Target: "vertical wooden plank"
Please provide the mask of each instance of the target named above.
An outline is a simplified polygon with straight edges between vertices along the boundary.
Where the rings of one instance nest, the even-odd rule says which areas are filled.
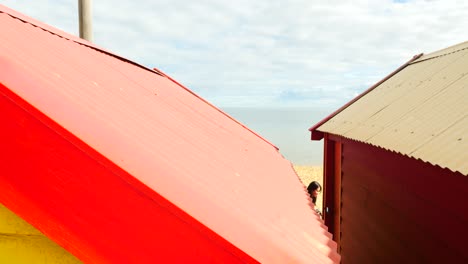
[[[334,148],[334,143],[329,139],[329,135],[325,133],[324,144],[324,160],[323,166],[324,170],[323,207],[323,213],[324,221],[328,228],[328,231],[332,234],[334,234],[334,226],[333,222],[334,196]]]
[[[342,143],[334,141],[334,146],[334,203],[334,217],[333,222],[334,228],[334,239],[338,245],[338,252],[340,252],[341,227],[341,203],[342,205],[341,196],[342,191],[341,186],[342,170],[341,166],[342,162]]]

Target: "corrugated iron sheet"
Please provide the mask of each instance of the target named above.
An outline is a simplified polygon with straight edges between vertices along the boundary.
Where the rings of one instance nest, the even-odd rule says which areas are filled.
[[[222,112],[168,78],[104,51],[92,44],[52,28],[0,5],[0,82],[7,88],[131,175],[137,180],[156,192],[246,253],[262,263],[291,263],[295,262],[312,263],[332,263],[339,262],[336,246],[323,224],[310,207],[310,201],[302,185],[289,162],[282,157],[275,147]],[[31,85],[22,85],[26,78]]]
[[[461,44],[424,56],[413,62],[352,104],[317,128],[318,131],[334,134],[374,145],[418,159],[467,175],[468,169],[468,41]]]

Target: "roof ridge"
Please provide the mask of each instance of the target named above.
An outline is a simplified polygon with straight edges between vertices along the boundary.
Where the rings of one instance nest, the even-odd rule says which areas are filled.
[[[468,49],[468,41],[464,41],[466,42],[459,43],[449,47],[442,49],[426,54],[417,60],[414,61],[409,64],[413,64],[429,60],[446,56]],[[455,48],[459,46],[462,46],[459,48]]]
[[[86,47],[113,57],[125,62],[129,63],[146,70],[157,74],[163,77],[165,77],[163,74],[155,69],[151,69],[147,67],[135,62],[113,53],[95,45],[92,43],[77,37],[67,32],[63,31],[63,33],[71,35],[69,36],[62,35],[59,32],[55,32],[51,29],[59,30],[52,27],[48,28],[37,23],[31,22],[33,21],[26,20],[26,16],[23,18],[18,15],[15,15],[2,9],[0,9],[0,13],[3,13],[9,16],[22,22],[41,29],[51,34],[56,36]],[[76,38],[69,37],[71,36]]]

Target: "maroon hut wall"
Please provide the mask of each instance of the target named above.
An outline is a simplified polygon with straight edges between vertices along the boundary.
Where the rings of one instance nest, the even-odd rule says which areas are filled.
[[[406,156],[369,145],[332,135],[326,138],[326,146],[336,146],[328,149],[325,159],[325,180],[335,178],[336,166],[341,166],[341,192],[339,196],[341,200],[339,235],[334,232],[334,238],[339,237],[339,245],[343,263],[468,263],[468,253],[465,249],[468,234],[466,226],[468,222],[468,207],[465,196],[468,192],[468,177]],[[331,184],[326,186],[325,195],[331,191],[336,180],[329,180]],[[337,156],[333,150],[338,150],[342,154]],[[333,222],[330,218],[325,222]]]

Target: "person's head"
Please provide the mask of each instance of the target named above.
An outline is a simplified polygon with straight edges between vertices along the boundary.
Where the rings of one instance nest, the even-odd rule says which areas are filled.
[[[320,184],[316,181],[313,181],[308,185],[307,190],[309,194],[312,199],[312,201],[315,205],[317,199],[318,193],[322,191],[322,188]]]

